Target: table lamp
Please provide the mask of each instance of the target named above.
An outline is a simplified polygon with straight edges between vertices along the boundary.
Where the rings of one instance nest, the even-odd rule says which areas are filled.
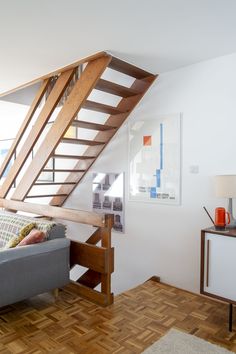
[[[230,224],[226,226],[228,227],[233,228],[236,228],[236,219],[234,219],[233,215],[233,211],[232,198],[236,197],[236,175],[217,175],[219,176],[215,176],[215,186],[216,196],[222,198],[227,198],[229,199],[228,204],[228,211],[230,215]]]

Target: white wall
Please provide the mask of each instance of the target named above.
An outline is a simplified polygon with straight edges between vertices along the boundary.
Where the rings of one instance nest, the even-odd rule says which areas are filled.
[[[236,141],[235,137],[236,125],[236,54],[197,64],[161,75],[131,116],[131,120],[147,119],[156,115],[182,112],[182,201],[181,206],[170,206],[145,203],[129,202],[127,190],[128,181],[127,176],[128,165],[127,154],[128,148],[127,123],[122,127],[94,166],[92,171],[103,172],[117,172],[124,171],[126,175],[126,197],[125,210],[126,230],[125,234],[113,233],[113,244],[115,248],[115,272],[113,276],[113,291],[117,293],[139,284],[153,275],[161,276],[162,281],[195,292],[199,292],[200,242],[200,229],[211,225],[202,208],[205,204],[213,215],[214,207],[221,206],[226,206],[226,201],[215,198],[212,178],[215,174],[224,173],[236,173]],[[67,206],[91,209],[91,173],[76,190],[68,201]],[[70,224],[67,232],[74,237],[78,237],[83,232],[77,226]],[[191,165],[199,165],[199,174],[191,174],[189,169]]]

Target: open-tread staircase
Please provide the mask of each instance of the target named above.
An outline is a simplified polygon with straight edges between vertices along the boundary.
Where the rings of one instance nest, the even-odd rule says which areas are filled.
[[[17,181],[15,190],[10,198],[19,201],[37,198],[48,198],[51,205],[61,206],[73,191],[117,131],[141,99],[156,78],[155,75],[104,52],[102,52],[84,59],[32,82],[32,84],[41,81],[41,85],[17,136],[0,169],[0,177],[1,179],[12,158],[16,153],[16,158],[0,188],[0,198],[8,198],[12,185]],[[131,79],[132,83],[129,88],[101,77],[108,68],[119,74],[126,75]],[[120,101],[116,106],[94,101],[89,97],[94,90],[118,97]],[[26,167],[26,162],[31,155],[42,133],[59,106],[60,110],[40,144],[31,162]],[[101,113],[109,115],[98,122],[81,119],[80,114],[81,109],[94,112],[94,116]],[[90,132],[97,132],[93,138],[84,138],[80,136],[68,137],[67,132],[72,127]],[[61,176],[51,181],[42,182],[38,179],[42,173],[53,173],[56,177],[59,172]],[[28,128],[37,109],[42,101],[43,97],[46,97],[44,104],[30,131]],[[68,153],[68,147],[65,154],[63,149],[64,145],[83,147],[83,152]],[[73,167],[57,167],[57,161],[74,161]],[[75,81],[75,74],[79,66],[85,67]],[[55,162],[52,168],[47,165],[51,158]],[[37,192],[37,188],[43,188],[43,192]],[[16,150],[24,138],[21,148]],[[65,99],[65,92],[69,93]],[[54,185],[55,191],[50,189]]]

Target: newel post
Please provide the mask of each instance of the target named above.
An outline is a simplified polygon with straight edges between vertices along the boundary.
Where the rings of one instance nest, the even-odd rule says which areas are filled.
[[[101,246],[107,249],[106,264],[106,273],[101,275],[101,291],[106,297],[107,301],[107,305],[112,304],[114,300],[113,292],[112,294],[111,291],[111,275],[114,271],[114,249],[111,245],[111,230],[113,226],[114,222],[114,215],[110,214],[106,214],[105,217],[105,223],[104,227],[101,228]]]

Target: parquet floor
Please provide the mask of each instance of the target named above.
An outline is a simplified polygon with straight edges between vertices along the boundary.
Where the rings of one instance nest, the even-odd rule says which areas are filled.
[[[101,308],[87,301],[78,298],[73,292],[72,286],[60,292],[59,297],[55,302],[50,294],[45,294],[0,310],[0,354],[18,354],[63,353],[68,354],[72,353],[83,354],[117,353],[124,354],[140,353],[167,332],[169,328],[173,327],[210,341],[236,352],[236,332],[229,333],[227,327],[228,306],[224,304],[159,283],[149,281],[116,297],[114,304],[107,308]],[[233,327],[236,329],[236,322]]]

